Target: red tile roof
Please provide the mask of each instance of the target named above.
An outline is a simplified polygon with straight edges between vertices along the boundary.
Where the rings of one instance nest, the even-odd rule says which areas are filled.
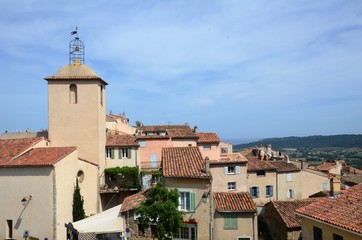
[[[106,146],[117,146],[134,147],[138,147],[139,145],[137,141],[136,143],[136,139],[134,136],[128,135],[108,135],[106,141]]]
[[[166,130],[173,129],[179,129],[190,130],[192,129],[188,126],[190,125],[152,125],[148,126],[141,126],[140,129],[144,132],[166,132]]]
[[[157,138],[188,138],[196,139],[198,138],[194,131],[188,126],[190,125],[157,125],[153,126],[144,126],[140,127],[140,132],[137,136],[138,139],[142,139]],[[156,133],[163,133],[166,135],[160,135]]]
[[[314,203],[320,200],[320,198],[314,198],[312,199],[302,199],[287,201],[272,201],[267,204],[271,204],[277,212],[285,224],[287,228],[301,228],[301,221],[300,217],[296,214],[296,209],[306,206],[312,203]]]
[[[210,164],[217,164],[234,163],[238,163],[242,162],[245,163],[249,161],[244,157],[244,156],[239,153],[230,153],[232,154],[222,155],[219,160],[210,160]]]
[[[198,142],[199,143],[219,143],[220,141],[220,139],[217,134],[213,132],[209,132],[205,133],[200,132],[200,133],[195,134],[199,137]]]
[[[213,196],[215,203],[215,210],[219,212],[256,212],[257,210],[256,206],[249,193],[247,192],[230,193],[226,192],[215,192],[214,191]]]
[[[162,149],[162,166],[163,176],[168,177],[178,177],[201,178],[210,177],[210,174],[205,174],[205,161],[202,157],[201,153],[198,147],[194,146],[195,147],[171,147]]]
[[[13,139],[8,139],[0,140],[0,165],[2,165],[26,151],[41,141],[45,139],[41,137],[39,138],[33,138]]]
[[[362,184],[358,184],[358,185],[351,187],[345,191],[343,195],[335,198],[329,198],[323,199],[317,202],[301,208],[297,209],[297,212],[301,214],[329,224],[361,234],[362,234]]]
[[[288,163],[284,161],[270,161],[271,164],[276,168],[278,172],[297,172],[302,170],[296,166],[296,165],[292,163]]]
[[[248,159],[248,169],[246,170],[250,171],[267,170],[276,170],[276,167],[269,162],[270,161],[260,160],[255,158],[252,158]]]
[[[143,201],[146,199],[146,195],[148,190],[144,190],[142,191],[137,193],[126,197],[123,202],[121,206],[120,212],[125,212],[137,208],[141,203]]]
[[[55,164],[71,153],[76,150],[76,147],[44,147],[42,148],[35,148],[28,151],[16,158],[4,164],[0,165],[0,167],[18,167],[51,166]]]

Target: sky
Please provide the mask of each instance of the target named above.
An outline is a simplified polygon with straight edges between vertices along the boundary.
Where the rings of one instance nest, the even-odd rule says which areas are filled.
[[[0,132],[24,131],[27,127],[32,131],[47,129],[47,82],[42,78],[55,74],[57,70],[68,63],[68,44],[75,37],[69,34],[78,26],[78,35],[85,45],[85,63],[107,82],[107,114],[111,109],[114,114],[125,113],[133,126],[137,120],[145,125],[182,124],[196,125],[201,132],[216,132],[223,140],[234,139],[343,134],[362,134],[362,0],[285,1],[237,0],[159,1],[97,0],[59,1],[37,0],[1,0],[0,5],[0,103]]]

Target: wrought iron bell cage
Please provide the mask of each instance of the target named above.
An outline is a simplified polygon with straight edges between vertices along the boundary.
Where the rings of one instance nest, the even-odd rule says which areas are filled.
[[[69,64],[75,63],[78,62],[82,64],[84,64],[85,57],[84,56],[84,47],[85,49],[84,43],[78,38],[80,37],[75,37],[71,42],[70,40],[69,49]]]

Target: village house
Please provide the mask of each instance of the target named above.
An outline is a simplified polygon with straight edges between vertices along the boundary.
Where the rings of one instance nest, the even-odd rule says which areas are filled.
[[[344,191],[342,195],[330,198],[323,198],[316,202],[300,208],[296,210],[301,218],[302,228],[302,239],[307,239],[322,240],[326,239],[343,240],[353,240],[362,239],[362,184],[358,184]]]
[[[265,205],[265,216],[264,218],[269,230],[269,233],[272,239],[273,240],[301,240],[301,231],[302,227],[300,218],[296,215],[296,209],[310,204],[315,202],[320,199],[293,199],[295,200],[279,201],[271,201]]]
[[[214,235],[213,239],[225,239],[248,240],[257,240],[258,238],[257,213],[257,209],[249,193],[247,192],[213,192],[214,206]]]
[[[208,157],[211,160],[218,160],[220,157],[220,150],[219,146],[220,142],[220,139],[216,133],[210,132],[200,132],[195,134],[198,136],[197,145],[198,146],[203,157],[204,158]]]
[[[212,180],[208,166],[208,165],[203,158],[198,147],[178,147],[162,148],[162,170],[164,186],[171,189],[177,188],[180,194],[179,204],[179,210],[185,212],[184,221],[187,225],[187,227],[180,229],[180,232],[174,236],[174,239],[210,239],[212,232],[212,223],[213,219],[212,212],[212,203],[211,188]]]

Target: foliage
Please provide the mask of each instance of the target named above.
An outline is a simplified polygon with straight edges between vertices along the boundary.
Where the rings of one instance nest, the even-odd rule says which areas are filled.
[[[87,216],[85,216],[84,204],[84,200],[80,193],[80,187],[79,189],[78,179],[76,179],[76,184],[74,189],[73,198],[73,208],[72,212],[73,216],[73,222],[75,222],[83,219]]]
[[[184,226],[183,219],[183,213],[178,210],[179,200],[179,194],[177,189],[170,190],[166,188],[159,182],[155,187],[149,189],[146,200],[136,209],[136,214],[141,215],[138,219],[139,223],[146,227],[152,223],[156,224],[158,239],[168,239],[172,236],[175,231]]]
[[[105,169],[105,172],[107,183],[110,186],[114,185],[120,188],[128,189],[133,188],[137,188],[139,191],[141,188],[139,178],[139,172],[138,167],[130,167],[126,166],[124,167],[118,167]]]

